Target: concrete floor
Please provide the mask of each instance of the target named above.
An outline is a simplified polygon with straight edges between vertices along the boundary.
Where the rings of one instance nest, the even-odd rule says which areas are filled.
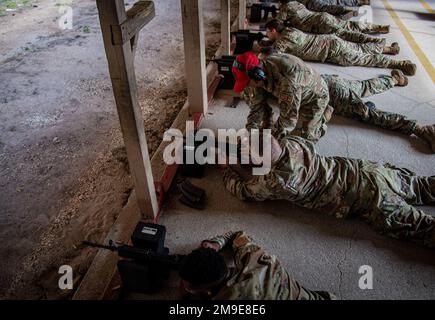
[[[203,180],[190,180],[207,191],[207,208],[203,211],[192,210],[178,202],[176,193],[167,204],[160,222],[167,227],[167,246],[175,253],[187,253],[208,237],[231,230],[245,230],[259,244],[278,257],[291,275],[307,288],[332,291],[341,299],[435,299],[435,252],[409,243],[382,236],[361,221],[338,220],[321,213],[298,208],[287,202],[244,203],[233,197],[223,187],[220,173],[217,168],[208,166]],[[435,156],[428,153],[428,147],[417,139],[403,136],[336,116],[329,125],[328,134],[316,145],[319,154],[345,156],[391,163],[408,168],[422,175],[435,175]],[[407,88],[395,88],[388,92],[369,99],[380,108],[401,113],[425,123],[435,123],[435,85],[381,2],[376,0],[372,5],[375,22],[391,24],[392,30],[387,36],[388,41],[398,41],[401,46],[400,58],[412,59],[418,66],[417,75],[411,78]],[[434,66],[435,21],[417,1],[390,1],[389,1]],[[248,110],[243,102],[235,109],[223,107],[228,97],[218,93],[214,106],[201,125],[206,128],[243,128]],[[340,67],[323,64],[312,64],[320,73],[334,73],[351,79],[365,79],[390,71],[374,68]],[[358,285],[359,267],[367,264],[373,268],[373,290],[361,290]],[[175,297],[177,284],[174,276],[166,291],[161,293],[160,298]],[[435,215],[435,207],[425,207],[426,212]],[[433,9],[435,2],[428,2]]]

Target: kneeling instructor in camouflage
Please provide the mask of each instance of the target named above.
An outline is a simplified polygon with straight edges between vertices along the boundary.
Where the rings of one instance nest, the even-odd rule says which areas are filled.
[[[269,97],[277,97],[280,110],[280,115],[272,129],[272,134],[277,137],[286,135],[290,133],[301,136],[312,141],[317,141],[326,131],[326,123],[329,119],[333,109],[328,107],[329,97],[328,88],[325,82],[317,72],[298,58],[287,54],[272,54],[260,60],[251,51],[237,56],[232,69],[236,82],[234,88],[235,93],[244,92],[243,96],[250,108],[246,126],[248,130],[264,127],[271,128],[272,109],[267,102]]]
[[[259,201],[272,200],[287,200],[296,205],[311,209],[317,209],[322,212],[341,218],[361,217],[380,231],[396,238],[406,239],[431,248],[435,248],[435,218],[414,207],[414,205],[435,205],[435,176],[426,177],[417,175],[407,169],[395,167],[389,164],[382,165],[371,161],[339,157],[327,157],[317,154],[312,143],[299,137],[287,136],[278,141],[271,136],[271,171],[267,174],[245,178],[228,165],[224,165],[223,179],[226,188],[239,199]]]
[[[222,236],[218,236],[202,242],[200,248],[193,251],[184,259],[179,272],[181,279],[182,298],[192,299],[245,300],[326,300],[335,299],[335,295],[322,291],[312,291],[303,287],[287,273],[275,255],[270,255],[257,245],[243,232],[238,232],[229,232]],[[235,268],[228,268],[223,257],[219,252],[227,246],[233,250]]]
[[[393,70],[390,75],[384,75],[366,80],[350,80],[339,77],[335,75],[322,75],[322,77],[328,85],[330,99],[329,103],[334,109],[334,114],[340,115],[389,130],[395,131],[409,136],[413,134],[428,143],[433,153],[435,153],[435,125],[419,125],[416,120],[411,120],[400,114],[379,110],[372,102],[365,103],[362,98],[381,93],[386,91],[396,86],[407,86],[408,80],[400,70]]]
[[[273,44],[273,47],[279,52],[291,54],[296,56],[306,61],[326,62],[343,66],[359,66],[400,69],[407,75],[414,75],[416,71],[416,65],[408,60],[401,61],[392,59],[384,54],[395,54],[399,53],[399,47],[397,43],[393,43],[392,46],[386,46],[382,43],[357,43],[346,41],[335,35],[316,35],[308,34],[293,28],[287,28],[277,20],[271,20],[266,24],[267,36]]]

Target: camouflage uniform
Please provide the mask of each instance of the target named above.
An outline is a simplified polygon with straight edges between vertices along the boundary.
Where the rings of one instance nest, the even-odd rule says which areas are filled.
[[[336,114],[351,118],[386,129],[400,132],[407,135],[411,135],[415,130],[417,126],[417,122],[413,120],[409,120],[404,116],[399,114],[382,111],[375,108],[369,108],[361,98],[381,93],[388,90],[394,86],[394,81],[392,76],[384,75],[379,77],[361,81],[357,80],[349,80],[341,78],[335,75],[321,75],[329,87],[330,100],[330,104],[334,109],[334,114]]]
[[[339,32],[343,29],[345,30],[363,33],[377,33],[377,25],[355,21],[349,21],[341,19],[325,12],[314,12],[309,10],[302,4],[296,1],[292,1],[281,7],[277,16],[277,19],[283,22],[287,21],[292,26],[306,32],[321,34],[326,34]]]
[[[249,179],[245,179],[237,172],[228,166],[224,171],[223,179],[226,187],[231,193],[241,200],[254,200],[259,201],[284,199],[302,207],[314,209],[342,218],[357,216],[362,217],[376,228],[393,237],[407,239],[429,247],[435,247],[435,218],[417,209],[412,205],[435,204],[435,176],[427,177],[418,176],[406,169],[398,168],[388,164],[383,165],[370,161],[339,157],[326,157],[316,154],[313,144],[299,137],[289,136],[280,140],[283,151],[278,161],[274,163],[269,174],[262,176],[253,176]]]
[[[296,1],[302,4],[308,9],[312,11],[321,12],[326,12],[333,15],[339,15],[344,14],[348,12],[346,5],[334,4],[330,3],[333,1],[317,0],[298,0]]]
[[[244,98],[250,108],[246,126],[248,130],[261,128],[261,124],[263,120],[263,127],[270,127],[272,113],[272,109],[267,103],[268,96],[277,97],[280,109],[280,115],[271,133],[276,137],[284,136],[290,133],[301,136],[312,141],[317,141],[326,132],[326,121],[324,114],[327,108],[329,99],[328,89],[326,84],[320,75],[313,69],[298,58],[287,54],[272,54],[260,60],[260,65],[264,69],[266,76],[263,87],[258,87],[252,90],[248,87],[244,92]]]
[[[335,299],[335,296],[327,292],[319,291],[312,291],[304,288],[288,274],[276,257],[276,256],[267,254],[264,250],[252,242],[250,238],[243,232],[230,232],[222,236],[214,237],[208,241],[219,243],[220,247],[231,246],[234,251],[234,256],[235,268],[230,271],[230,275],[226,284],[217,294],[213,299],[226,300],[316,300]]]
[[[307,4],[305,3],[316,3],[324,5],[339,6],[344,7],[348,6],[349,7],[355,7],[360,6],[360,4],[358,0],[296,0],[299,2],[305,5]],[[314,9],[309,9],[312,10]]]
[[[382,43],[355,43],[346,41],[335,35],[316,35],[308,34],[293,28],[285,28],[273,45],[277,51],[294,55],[306,61],[326,62],[344,66],[365,66],[387,68],[391,63],[392,59],[381,53],[384,47]]]

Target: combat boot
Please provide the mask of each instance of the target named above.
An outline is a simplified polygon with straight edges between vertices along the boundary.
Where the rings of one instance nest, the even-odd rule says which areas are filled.
[[[400,50],[399,44],[396,42],[394,42],[390,45],[392,46],[385,46],[383,50],[383,53],[386,54],[396,55],[399,54]]]
[[[358,0],[358,3],[360,6],[365,5],[370,5],[370,0]]]
[[[393,42],[391,45],[391,47],[395,49],[395,54],[399,54],[400,52],[400,47],[398,43],[397,42]]]
[[[402,71],[406,75],[411,76],[415,75],[417,67],[416,64],[413,63],[409,60],[392,60],[387,67],[390,68],[394,69],[398,69]]]
[[[373,31],[375,32],[384,34],[389,33],[390,29],[390,26],[388,25],[373,25]]]
[[[386,54],[395,55],[399,53],[400,49],[397,43],[394,43],[390,46],[384,46],[383,51],[382,53]]]
[[[414,132],[413,132],[416,136],[425,141],[430,145],[433,154],[434,152],[435,154],[435,125],[424,125],[422,126],[418,125]]]
[[[407,86],[408,84],[408,79],[401,70],[395,69],[391,71],[391,75],[393,78],[395,86]]]

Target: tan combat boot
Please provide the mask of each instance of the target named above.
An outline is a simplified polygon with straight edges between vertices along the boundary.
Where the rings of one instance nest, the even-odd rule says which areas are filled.
[[[370,5],[370,0],[358,0],[358,3],[360,6],[365,5]]]
[[[388,25],[373,25],[373,31],[375,31],[375,32],[384,34],[389,33],[390,29],[390,26]]]
[[[408,84],[408,79],[401,70],[395,69],[391,71],[391,75],[393,78],[396,87],[397,86],[407,86]]]
[[[385,46],[383,49],[383,53],[386,54],[396,55],[400,52],[400,48],[397,42],[393,42],[391,46]]]
[[[433,154],[434,152],[435,154],[435,125],[424,125],[422,126],[418,125],[414,132],[415,135],[425,141],[430,145]]]
[[[393,52],[393,54],[399,54],[400,52],[400,48],[398,43],[397,42],[393,42],[390,47],[392,48]]]
[[[388,68],[397,69],[401,70],[406,75],[411,76],[415,75],[417,67],[416,64],[413,63],[409,60],[393,60],[389,63]]]

